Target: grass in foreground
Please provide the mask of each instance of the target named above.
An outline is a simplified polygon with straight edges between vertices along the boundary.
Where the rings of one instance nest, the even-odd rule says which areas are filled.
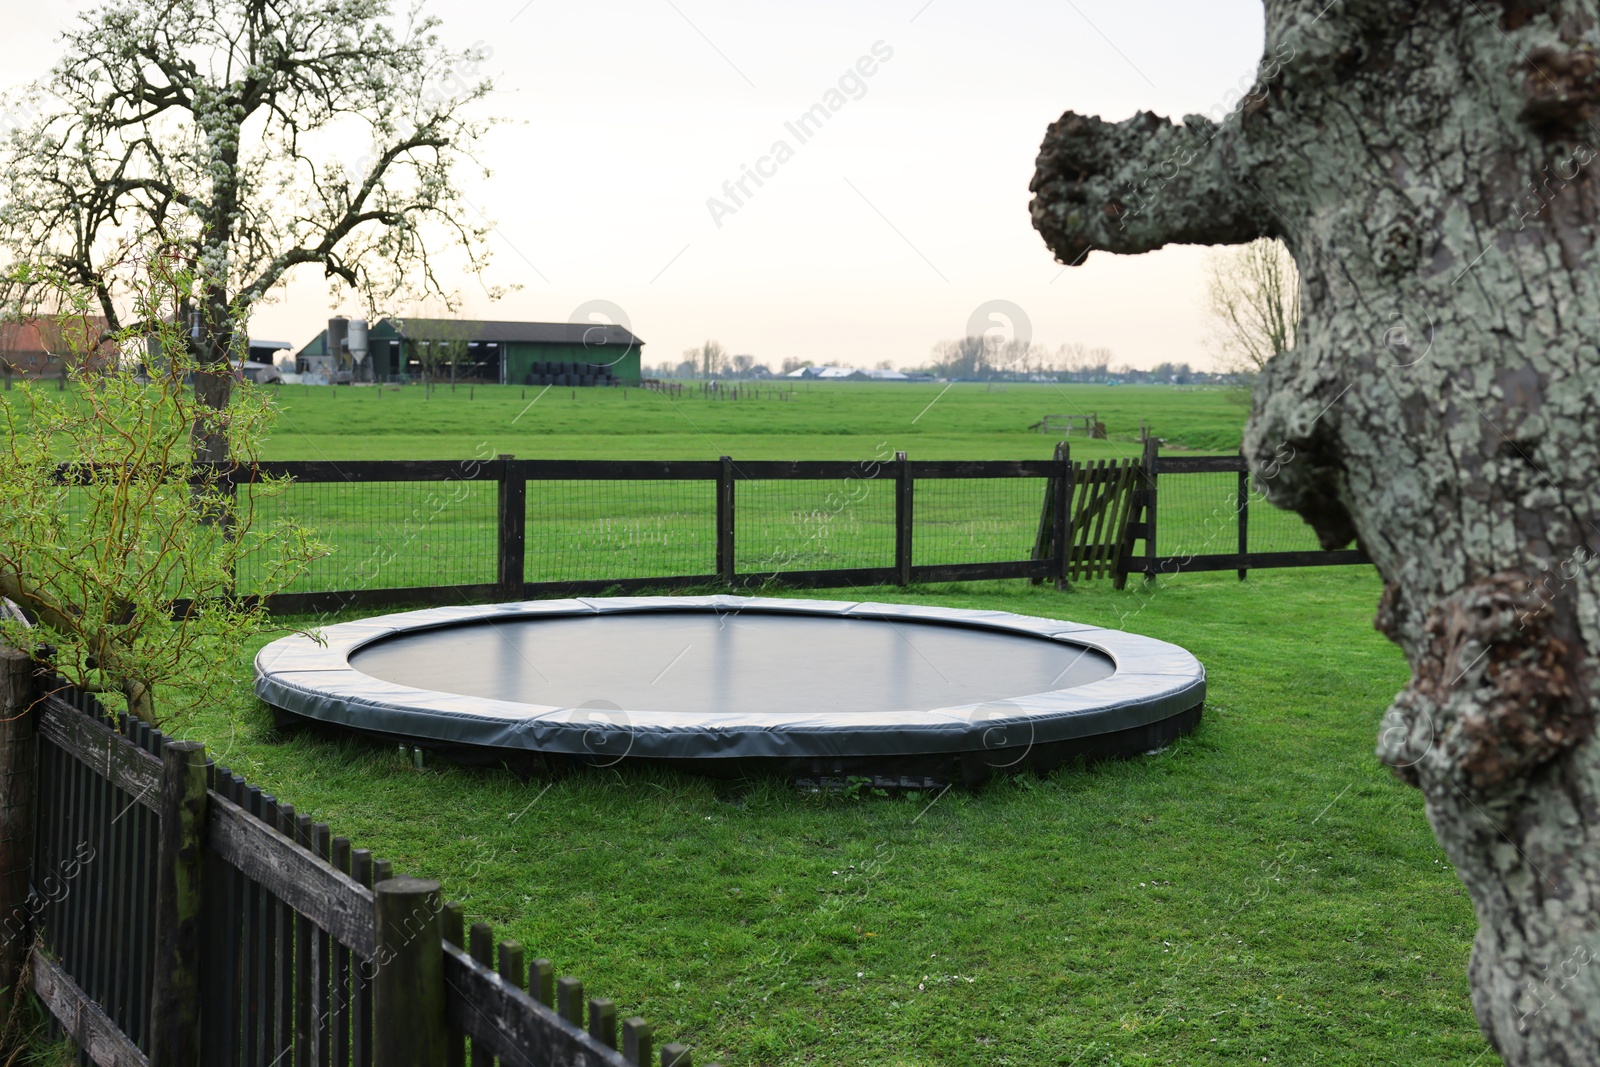
[[[1379,588],[1365,567],[1251,576],[1187,576],[1118,594],[1101,584],[1066,594],[1019,584],[850,591],[850,597],[994,608],[1125,628],[1186,645],[1208,666],[1211,696],[1198,732],[1159,755],[995,783],[982,790],[890,799],[806,798],[778,781],[735,783],[629,768],[524,784],[506,773],[442,766],[419,772],[381,746],[276,732],[249,692],[246,654],[230,699],[191,725],[218,759],[411,873],[440,878],[447,894],[603,996],[652,1021],[663,1039],[692,1043],[697,1061],[748,1064],[1492,1063],[1469,1009],[1466,967],[1474,923],[1471,905],[1430,833],[1419,794],[1396,783],[1371,755],[1381,711],[1407,676],[1403,658],[1368,625]]]

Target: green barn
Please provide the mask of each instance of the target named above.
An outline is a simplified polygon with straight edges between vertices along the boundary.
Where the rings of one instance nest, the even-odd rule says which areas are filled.
[[[583,386],[640,382],[642,341],[624,327],[610,324],[554,323],[392,317],[380,319],[367,333],[370,370],[357,371],[357,376],[382,381],[416,380],[430,372],[436,378],[508,384]],[[297,353],[297,363],[306,369],[337,354],[330,351],[326,329]],[[347,358],[330,361],[336,366],[349,366]]]

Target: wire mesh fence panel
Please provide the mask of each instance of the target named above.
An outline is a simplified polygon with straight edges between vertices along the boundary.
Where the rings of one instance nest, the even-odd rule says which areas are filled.
[[[599,480],[567,479],[527,481],[525,581],[548,582],[709,575],[716,571],[716,483],[708,480]]]
[[[920,479],[916,482],[913,512],[913,563],[920,566],[1029,560],[1036,538],[1048,479],[1033,477]]]
[[[96,501],[93,496],[94,491],[86,487],[74,486],[63,486],[58,490],[53,490],[55,497],[54,503],[59,507],[58,519],[65,526],[76,526],[90,521]]]
[[[305,592],[403,588],[491,583],[497,579],[497,485],[489,481],[448,480],[407,482],[296,482],[281,493],[252,502],[254,526],[259,529],[284,518],[306,526],[330,553],[315,562],[284,591]],[[251,558],[240,568],[239,587],[242,593],[256,592],[269,562],[264,558]]]
[[[1195,556],[1237,553],[1238,549],[1237,517],[1238,473],[1207,473],[1162,474],[1158,486],[1157,549],[1162,556]]]
[[[888,567],[894,565],[895,545],[894,481],[888,478],[853,477],[844,479],[742,480],[735,483],[735,571],[745,575],[775,574],[794,571]]]
[[[1268,552],[1315,551],[1321,547],[1314,531],[1296,513],[1276,507],[1266,501],[1265,497],[1252,486],[1249,496],[1248,531],[1248,550],[1253,553]]]

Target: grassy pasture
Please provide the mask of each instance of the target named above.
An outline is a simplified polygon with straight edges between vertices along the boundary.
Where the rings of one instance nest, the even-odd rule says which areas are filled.
[[[985,384],[800,383],[792,400],[711,401],[691,394],[676,398],[642,390],[480,386],[437,389],[428,398],[420,387],[380,388],[277,387],[279,425],[266,453],[271,459],[452,459],[508,453],[524,458],[671,459],[860,459],[904,449],[915,459],[1048,459],[1056,441],[1026,428],[1047,413],[1098,414],[1108,428],[1110,440],[1071,439],[1074,457],[1094,459],[1136,455],[1140,419],[1172,447],[1210,453],[1237,450],[1246,405],[1235,391],[1213,388],[1184,391],[1158,386],[1007,385],[1004,392],[991,392]]]
[[[729,783],[627,767],[540,784],[442,765],[420,772],[368,743],[275,733],[241,677],[233,698],[196,726],[251,776],[412,870],[438,875],[467,908],[678,1038],[726,1064],[1144,1064],[1169,1063],[1488,1064],[1464,981],[1473,911],[1431,835],[1417,794],[1396,784],[1371,756],[1375,723],[1407,672],[1401,656],[1369,627],[1379,583],[1367,569],[1186,576],[1114,592],[1100,582],[1063,594],[1018,583],[848,591],[852,597],[996,608],[1122,627],[1185,644],[1207,664],[1212,687],[1204,724],[1165,754],[929,798],[806,798],[773,782]],[[1244,407],[1229,393],[1150,388],[811,385],[787,403],[552,391],[530,406],[519,389],[448,393],[283,390],[275,458],[457,457],[510,452],[524,457],[861,459],[903,448],[918,459],[1047,457],[1054,442],[1025,428],[1046,412],[1098,412],[1112,439],[1071,442],[1078,459],[1133,456],[1141,417],[1175,450],[1222,453],[1237,448]],[[589,487],[556,499],[530,485],[530,577],[623,576],[653,558],[710,560],[710,499],[703,487]],[[756,569],[809,521],[805,566],[857,565],[887,551],[885,501],[869,496],[829,522],[816,517],[831,485],[741,487],[741,569]],[[996,559],[1031,541],[1038,501],[968,483],[966,498],[919,497],[919,545],[972,557],[979,521]],[[1163,485],[1163,552],[1232,550],[1233,478],[1213,476]],[[417,524],[431,560],[471,558],[451,546],[483,545],[472,581],[488,573],[487,494]],[[1299,521],[1255,503],[1253,549],[1313,547]]]
[[[1094,460],[1137,456],[1140,419],[1166,438],[1168,451],[1237,450],[1244,409],[1238,394],[1220,389],[1180,391],[1164,387],[1008,385],[1003,393],[982,385],[801,383],[790,400],[713,401],[692,394],[675,399],[645,391],[479,387],[450,390],[284,387],[277,391],[280,422],[266,455],[278,459],[470,458],[509,453],[528,458],[591,458],[882,459],[901,449],[918,458],[965,459],[1046,458],[1055,441],[1026,428],[1048,412],[1096,412],[1111,430],[1109,440],[1069,439],[1075,458]],[[484,484],[297,485],[274,508],[317,528],[335,553],[296,584],[298,590],[483,583],[495,577],[493,487]],[[529,488],[528,580],[547,581],[704,574],[713,572],[715,498],[708,483],[533,483]],[[887,492],[865,491],[861,482],[742,483],[737,567],[742,573],[891,565],[893,504]],[[1043,499],[1039,481],[923,482],[917,493],[917,565],[1027,559]],[[1214,474],[1170,479],[1164,488],[1161,551],[1172,554],[1235,551],[1234,477]],[[1312,549],[1316,541],[1295,517],[1265,507],[1258,496],[1252,506],[1251,548],[1258,551]]]

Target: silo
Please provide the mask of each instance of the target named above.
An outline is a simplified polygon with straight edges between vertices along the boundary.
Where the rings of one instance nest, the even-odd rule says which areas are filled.
[[[368,322],[363,319],[349,319],[347,329],[347,340],[348,348],[352,356],[358,363],[365,358],[368,348]]]
[[[349,380],[341,375],[349,368],[348,356],[348,335],[349,319],[343,315],[329,318],[326,339],[326,350],[328,355],[329,383],[334,384]]]
[[[376,376],[371,373],[372,369],[367,362],[368,350],[368,324],[366,319],[349,319],[348,323],[347,344],[357,380],[376,380]]]
[[[333,357],[336,366],[347,349],[349,320],[346,316],[336,316],[328,320],[326,343],[327,354]]]

